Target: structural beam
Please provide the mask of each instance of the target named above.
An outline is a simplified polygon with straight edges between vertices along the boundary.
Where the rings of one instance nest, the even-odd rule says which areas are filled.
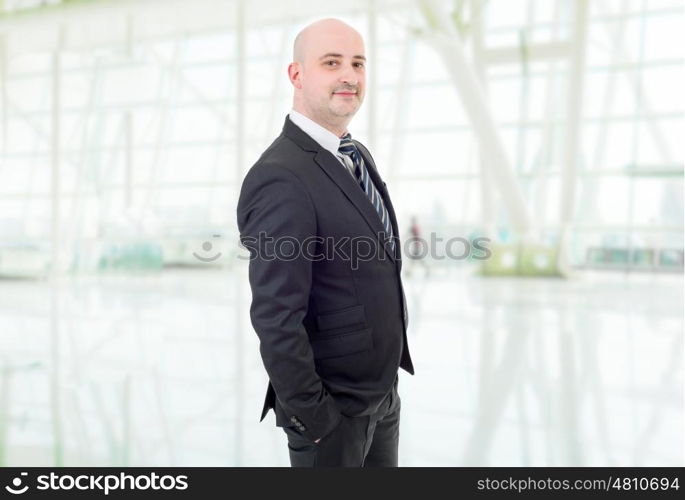
[[[462,105],[481,144],[488,150],[492,168],[492,179],[501,194],[512,228],[525,239],[532,237],[531,220],[524,198],[502,140],[475,71],[468,62],[460,36],[455,27],[451,24],[449,15],[442,11],[441,5],[437,2],[429,0],[418,0],[420,9],[431,28],[420,33],[424,38],[437,52],[442,59],[458,91]]]

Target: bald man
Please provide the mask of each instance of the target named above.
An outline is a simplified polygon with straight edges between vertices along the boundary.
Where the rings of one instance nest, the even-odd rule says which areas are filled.
[[[401,279],[400,235],[389,193],[367,148],[350,136],[347,127],[364,100],[366,62],[363,39],[352,27],[336,19],[323,19],[304,28],[294,40],[293,61],[288,67],[288,75],[294,89],[293,107],[286,119],[281,133],[253,165],[243,181],[236,215],[243,245],[250,250],[249,279],[252,292],[251,321],[260,340],[260,351],[269,381],[261,419],[273,408],[277,424],[287,436],[291,466],[397,467],[401,400],[397,392],[399,367],[414,374],[407,343],[407,311]]]

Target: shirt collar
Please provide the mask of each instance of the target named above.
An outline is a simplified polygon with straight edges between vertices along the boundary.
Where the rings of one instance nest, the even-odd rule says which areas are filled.
[[[340,138],[335,134],[309,118],[306,116],[292,109],[289,114],[291,121],[300,128],[325,149],[331,152],[334,156],[338,156],[338,151],[340,144]]]

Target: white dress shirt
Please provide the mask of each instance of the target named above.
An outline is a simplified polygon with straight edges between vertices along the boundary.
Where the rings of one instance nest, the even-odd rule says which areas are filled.
[[[335,134],[309,118],[293,109],[289,114],[291,121],[300,128],[325,149],[329,151],[340,161],[343,166],[347,166],[339,151],[340,143],[340,138]]]

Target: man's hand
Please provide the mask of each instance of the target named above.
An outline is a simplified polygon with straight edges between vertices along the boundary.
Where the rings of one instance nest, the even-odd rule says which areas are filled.
[[[320,438],[316,440],[313,442],[317,443],[322,439]]]

